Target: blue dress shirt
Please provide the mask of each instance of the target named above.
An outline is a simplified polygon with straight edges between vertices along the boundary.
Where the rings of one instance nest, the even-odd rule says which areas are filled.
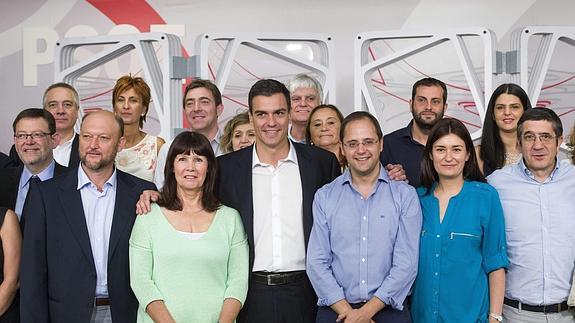
[[[421,163],[424,146],[412,138],[412,130],[413,120],[404,128],[401,128],[387,135],[385,135],[383,139],[384,143],[383,150],[380,157],[380,161],[384,166],[388,164],[401,164],[406,173],[409,184],[416,188],[420,186],[421,180]]]
[[[487,181],[498,190],[505,216],[508,255],[510,262],[506,278],[506,297],[531,305],[548,305],[562,302],[568,299],[575,262],[575,166],[558,162],[553,172],[542,184],[537,181],[521,159],[517,164],[507,166],[489,176]]]
[[[434,195],[435,184],[427,195],[427,189],[422,187],[418,189],[423,215],[423,223],[421,234],[419,266],[418,275],[414,285],[411,310],[413,322],[487,322],[489,311],[489,298],[488,273],[507,266],[508,262],[506,254],[504,218],[497,191],[486,183],[465,181],[459,194],[451,198],[441,224],[439,213],[439,201]]]
[[[415,190],[404,182],[390,181],[382,166],[372,194],[366,199],[353,187],[349,170],[316,192],[313,204],[314,222],[308,246],[307,261],[307,272],[318,297],[318,306],[329,306],[344,299],[351,303],[358,303],[368,301],[374,296],[396,309],[402,310],[404,301],[416,276],[418,258],[419,236],[422,218],[418,199]]]
[[[29,192],[30,178],[34,175],[24,166],[19,182],[17,198],[15,208],[15,212],[20,219],[28,191]],[[42,181],[44,181],[52,178],[54,173],[55,167],[55,163],[53,160],[45,169],[36,175]]]
[[[97,275],[96,288],[95,292],[97,297],[108,297],[107,279],[108,271],[108,253],[111,230],[113,218],[117,186],[116,169],[110,178],[106,181],[101,192],[97,189],[96,185],[92,183],[80,164],[78,168],[78,185],[77,189],[80,191],[86,222],[88,232]]]

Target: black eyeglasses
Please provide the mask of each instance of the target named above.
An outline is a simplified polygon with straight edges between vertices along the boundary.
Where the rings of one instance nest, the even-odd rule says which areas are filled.
[[[22,141],[24,141],[28,139],[29,137],[33,139],[34,140],[39,140],[43,139],[47,136],[53,135],[50,133],[38,132],[34,132],[32,133],[16,133],[14,136],[17,140]]]

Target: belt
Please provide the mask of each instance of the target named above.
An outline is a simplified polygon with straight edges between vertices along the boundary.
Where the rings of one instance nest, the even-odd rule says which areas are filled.
[[[110,299],[108,298],[96,298],[95,301],[95,305],[98,306],[110,306],[111,304]]]
[[[569,309],[566,301],[561,303],[546,305],[537,306],[525,304],[513,299],[504,298],[504,304],[519,309],[533,312],[548,313],[558,313]]]
[[[305,271],[295,271],[291,272],[282,272],[278,273],[272,272],[252,272],[252,280],[257,283],[264,284],[269,286],[282,285],[291,283],[299,281],[307,277]]]

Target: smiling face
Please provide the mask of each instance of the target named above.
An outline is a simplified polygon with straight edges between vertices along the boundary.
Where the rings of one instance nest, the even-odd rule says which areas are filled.
[[[262,145],[269,149],[276,149],[283,145],[288,145],[287,136],[289,120],[288,113],[288,105],[285,96],[281,93],[276,93],[270,96],[258,95],[252,98],[252,107],[250,115],[250,119],[253,123],[256,136],[257,145]]]
[[[23,139],[14,138],[14,143],[16,151],[19,157],[29,170],[39,169],[42,170],[50,164],[53,158],[52,151],[58,144],[55,137],[50,132],[48,122],[42,118],[24,118],[19,120],[15,126],[15,135],[24,134],[29,134]],[[33,138],[35,134],[37,138]]]
[[[308,88],[300,87],[291,93],[291,106],[290,117],[292,123],[302,124],[306,124],[308,120],[310,112],[317,106],[320,104],[320,99],[317,92],[314,88]]]
[[[443,100],[443,89],[438,86],[422,86],[417,87],[415,95],[412,101],[410,102],[413,119],[416,125],[423,129],[431,129],[437,122],[443,118],[443,114],[448,105]]]
[[[433,143],[431,154],[431,158],[433,162],[433,166],[438,175],[440,181],[443,179],[454,179],[458,178],[463,179],[463,172],[465,164],[470,159],[470,153],[466,148],[464,140],[452,133],[450,133],[440,138]]]
[[[190,125],[191,129],[205,135],[209,138],[211,134],[217,132],[217,120],[223,109],[223,105],[216,105],[213,95],[207,88],[199,87],[188,91],[185,97],[185,104],[184,108],[187,120]]]
[[[235,151],[249,146],[254,143],[256,137],[254,128],[252,122],[248,123],[242,124],[236,126],[233,130],[232,135],[232,147],[233,151]]]
[[[383,147],[383,142],[378,137],[375,127],[368,119],[364,118],[349,122],[345,128],[342,145],[343,154],[347,161],[352,177],[364,177],[374,175],[379,172],[379,166],[380,164],[379,157]]]
[[[86,172],[91,171],[98,172],[113,169],[113,165],[117,152],[123,148],[125,139],[120,134],[119,126],[113,114],[108,111],[96,111],[88,114],[83,120],[80,133],[79,148],[79,155]]]
[[[123,121],[125,125],[139,124],[140,120],[147,112],[147,108],[143,106],[142,99],[140,95],[132,88],[130,88],[122,93],[116,98],[114,107],[114,111],[116,115],[120,117]]]
[[[517,96],[511,94],[503,93],[496,100],[493,111],[494,115],[495,122],[500,131],[505,132],[515,132],[517,129],[517,124],[520,118],[524,112],[524,108],[520,100]]]
[[[177,185],[177,189],[179,192],[202,191],[203,186],[205,181],[208,169],[208,159],[204,156],[198,155],[191,151],[189,154],[177,154],[174,160],[174,174]]]
[[[69,89],[61,87],[55,87],[47,92],[45,96],[44,108],[52,114],[56,122],[56,128],[57,132],[64,132],[72,130],[78,118],[78,103],[75,99],[74,93]]]
[[[528,120],[523,123],[521,142],[521,149],[525,164],[529,170],[536,174],[540,178],[545,179],[554,169],[556,162],[556,157],[563,139],[562,137],[556,138],[551,122],[544,120]]]
[[[310,124],[310,130],[311,142],[315,145],[322,148],[339,144],[339,135],[341,123],[336,112],[328,108],[321,108],[315,111],[311,117]]]

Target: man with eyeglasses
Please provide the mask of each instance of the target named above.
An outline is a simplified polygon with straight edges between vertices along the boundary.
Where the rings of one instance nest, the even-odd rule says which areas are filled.
[[[307,271],[318,298],[319,309],[316,323],[341,322],[411,322],[409,311],[404,301],[416,276],[418,263],[419,235],[422,223],[422,216],[419,202],[415,189],[404,182],[391,180],[378,159],[382,149],[382,131],[375,117],[367,112],[354,112],[343,120],[340,135],[344,155],[348,163],[348,169],[340,176],[317,191],[313,204],[314,222],[307,252]]]
[[[507,252],[510,263],[506,275],[506,287],[503,312],[503,319],[508,323],[541,322],[575,322],[574,315],[568,310],[567,301],[572,282],[571,280],[575,265],[575,235],[572,230],[575,226],[575,166],[558,162],[557,157],[563,138],[562,122],[555,112],[546,108],[538,108],[525,111],[518,123],[518,138],[523,158],[516,164],[507,166],[489,176],[488,180],[498,191],[504,211],[507,241]]]
[[[56,132],[59,137],[59,142],[53,151],[54,158],[60,165],[74,167],[78,165],[80,160],[78,150],[78,137],[74,130],[74,127],[77,121],[79,110],[79,96],[76,90],[69,84],[60,82],[50,85],[45,91],[42,100],[43,108],[52,114],[56,123]],[[15,164],[21,165],[22,163],[17,154],[14,145],[10,151],[10,156]]]
[[[51,178],[66,171],[66,167],[60,165],[54,161],[52,149],[58,145],[60,137],[56,132],[55,120],[51,114],[45,110],[36,108],[30,108],[22,111],[18,114],[13,123],[14,139],[14,146],[17,154],[23,165],[17,167],[4,169],[0,170],[0,205],[13,209],[20,219],[25,200],[31,184],[38,181],[43,181]]]
[[[444,113],[447,108],[447,89],[445,83],[437,79],[428,77],[420,80],[415,83],[412,88],[412,96],[409,102],[410,110],[413,117],[412,121],[405,127],[384,136],[383,150],[380,157],[382,164],[387,167],[391,164],[399,164],[403,166],[410,184],[414,187],[420,186],[421,162],[423,150],[426,144],[428,136],[431,130],[436,123],[443,118]]]

